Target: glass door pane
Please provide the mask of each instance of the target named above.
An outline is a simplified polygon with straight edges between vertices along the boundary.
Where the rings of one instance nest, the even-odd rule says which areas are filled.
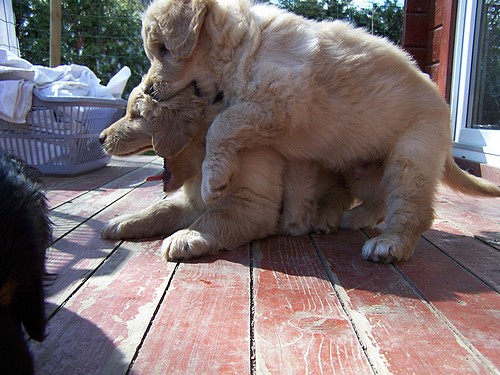
[[[472,115],[468,121],[470,128],[477,129],[500,130],[500,18],[500,0],[481,0],[478,5],[475,33],[475,49],[471,81],[472,85],[471,96],[469,103],[469,112]]]

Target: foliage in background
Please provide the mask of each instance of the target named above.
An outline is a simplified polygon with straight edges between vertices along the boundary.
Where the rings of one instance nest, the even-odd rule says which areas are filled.
[[[359,8],[353,5],[352,0],[278,0],[277,4],[281,7],[310,19],[322,20],[327,19],[340,19],[348,21],[359,27],[363,27],[373,34],[386,37],[395,43],[400,44],[402,35],[403,15],[403,8],[399,6],[397,0],[385,0],[382,4],[374,3],[368,8]]]
[[[101,84],[107,84],[110,78],[125,65],[129,66],[132,71],[132,75],[128,82],[125,92],[127,93],[140,82],[141,76],[148,70],[149,62],[144,52],[141,36],[141,14],[145,8],[144,4],[139,0],[120,1],[116,0],[85,1],[79,0],[63,0],[62,7],[61,64],[76,64],[88,66],[101,80]],[[21,56],[34,64],[49,66],[49,61],[50,29],[49,0],[14,0],[13,5],[16,18],[16,30],[20,45]]]
[[[62,9],[61,63],[85,65],[94,71],[104,85],[125,64],[133,70],[125,91],[126,96],[140,81],[142,75],[147,71],[149,64],[144,52],[141,37],[141,14],[145,9],[147,1],[141,0],[101,0],[97,1],[79,0],[62,0]],[[307,18],[320,20],[329,19],[345,19],[375,34],[385,36],[396,43],[400,43],[403,18],[403,9],[397,5],[397,0],[387,0],[382,4],[376,4],[366,9],[361,9],[354,6],[351,0],[276,0],[271,2]],[[49,66],[49,0],[14,0],[13,5],[16,18],[16,30],[19,40],[22,57],[34,64]]]

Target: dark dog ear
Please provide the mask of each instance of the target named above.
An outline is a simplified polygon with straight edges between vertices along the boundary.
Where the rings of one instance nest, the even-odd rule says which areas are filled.
[[[209,6],[210,0],[185,0],[183,1],[177,1],[168,14],[161,14],[157,19],[159,27],[163,36],[165,46],[175,58],[181,58],[189,57],[197,44],[206,13]]]
[[[34,374],[33,360],[26,343],[17,318],[13,315],[11,311],[4,309],[0,309],[0,330],[2,337],[0,341],[0,356],[1,374]]]
[[[43,276],[33,278],[30,285],[27,285],[22,301],[20,301],[19,306],[21,320],[26,330],[30,337],[38,341],[43,341],[45,337],[45,327],[46,323],[45,314],[44,291],[43,284]]]

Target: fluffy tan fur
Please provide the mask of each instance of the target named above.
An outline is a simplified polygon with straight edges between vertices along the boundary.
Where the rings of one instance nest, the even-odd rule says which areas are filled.
[[[163,243],[163,251],[167,259],[185,259],[239,246],[255,239],[278,233],[283,234],[302,235],[312,230],[327,232],[337,229],[343,209],[350,208],[352,198],[342,176],[324,171],[320,166],[312,162],[286,163],[284,158],[270,148],[261,147],[239,151],[239,173],[231,183],[225,196],[216,202],[206,204],[201,197],[201,167],[205,152],[205,137],[211,120],[222,110],[223,104],[217,103],[213,104],[195,95],[191,87],[185,89],[169,102],[155,103],[144,93],[140,86],[131,92],[126,115],[103,132],[100,137],[106,150],[112,154],[127,155],[153,146],[157,153],[165,159],[173,176],[165,188],[170,194],[163,200],[137,214],[124,215],[111,220],[103,230],[103,237],[110,239],[136,239],[168,236]]]
[[[437,183],[442,179],[454,188],[468,193],[500,197],[500,188],[468,175],[457,167],[451,157],[450,115],[448,106],[428,76],[420,72],[406,53],[386,40],[369,34],[342,22],[314,22],[268,5],[254,5],[244,0],[156,0],[150,6],[143,17],[143,36],[146,52],[152,63],[145,83],[147,92],[160,102],[170,100],[194,80],[205,90],[222,89],[228,107],[215,118],[207,134],[206,158],[203,163],[202,197],[207,202],[213,202],[226,195],[239,168],[238,153],[241,149],[269,145],[286,158],[292,160],[312,160],[331,170],[343,171],[374,161],[382,161],[384,165],[379,194],[358,207],[345,218],[346,225],[357,227],[365,224],[366,218],[387,213],[387,225],[383,234],[366,242],[362,250],[363,257],[375,261],[396,261],[408,259],[412,254],[419,235],[430,226],[433,218],[433,201]]]

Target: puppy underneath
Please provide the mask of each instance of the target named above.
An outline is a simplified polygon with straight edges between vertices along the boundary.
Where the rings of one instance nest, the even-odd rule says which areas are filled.
[[[42,186],[40,175],[37,170],[28,166],[20,160],[8,156],[2,153],[0,157],[0,235],[0,333],[0,367],[2,373],[13,374],[33,374],[33,360],[25,342],[22,325],[31,338],[41,342],[45,335],[45,325],[43,279],[45,268],[45,252],[51,241],[51,226],[47,214],[48,210],[45,196],[41,190]]]
[[[163,241],[162,250],[167,259],[186,259],[217,251],[223,248],[234,248],[255,239],[264,237],[275,232],[279,218],[282,185],[280,179],[282,167],[281,157],[269,162],[271,152],[263,149],[242,153],[240,167],[243,173],[232,184],[229,194],[217,203],[210,205],[204,203],[200,195],[201,172],[201,161],[205,153],[204,140],[208,125],[221,104],[209,105],[208,101],[194,94],[192,87],[188,87],[176,98],[160,107],[147,98],[140,89],[134,90],[129,99],[126,116],[101,134],[101,140],[107,152],[122,155],[153,145],[158,155],[164,157],[166,165],[164,191],[169,192],[165,199],[136,214],[123,215],[111,220],[103,230],[103,237],[109,239],[140,239],[160,237],[168,237]],[[140,137],[143,142],[142,147],[137,143]],[[137,142],[129,142],[129,138],[134,138]],[[150,135],[141,138],[145,131]],[[124,134],[136,133],[130,137]]]
[[[101,133],[101,141],[108,152],[117,155],[128,155],[152,146],[160,156],[164,157],[167,168],[164,190],[171,193],[165,199],[137,214],[124,215],[114,219],[103,229],[103,237],[111,239],[133,239],[169,236],[163,243],[163,250],[167,259],[185,259],[217,251],[223,248],[233,248],[276,233],[298,235],[305,234],[312,230],[328,232],[337,228],[342,210],[350,207],[352,199],[344,185],[342,177],[322,170],[312,163],[285,163],[283,158],[269,148],[258,148],[243,150],[239,153],[239,175],[231,182],[230,193],[218,202],[206,205],[201,196],[201,168],[205,150],[205,138],[211,119],[224,108],[222,103],[201,97],[199,88],[195,86],[187,88],[173,100],[158,104],[145,95],[141,86],[133,90],[129,100],[126,116]],[[321,175],[324,183],[317,182]],[[217,97],[214,92],[210,97]]]

